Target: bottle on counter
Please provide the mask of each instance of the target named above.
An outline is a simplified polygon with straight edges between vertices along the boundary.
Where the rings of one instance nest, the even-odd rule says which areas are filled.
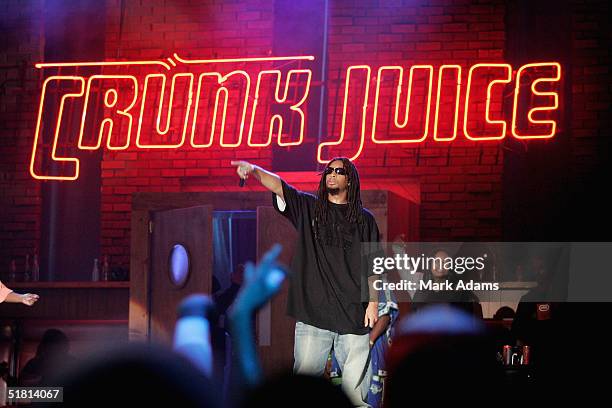
[[[12,282],[16,281],[17,272],[16,263],[15,259],[12,259],[9,266],[9,271],[8,280]]]
[[[23,280],[27,282],[31,280],[31,271],[30,258],[29,254],[26,254],[25,259],[24,276]]]
[[[98,258],[94,258],[94,263],[92,271],[92,275],[91,277],[92,281],[96,282],[100,280],[100,273],[99,262]]]
[[[110,272],[108,256],[106,254],[103,259],[102,270],[102,280],[105,281],[110,281]]]
[[[38,258],[37,254],[35,253],[33,257],[32,268],[32,280],[35,281],[39,281],[40,279],[40,270]]]

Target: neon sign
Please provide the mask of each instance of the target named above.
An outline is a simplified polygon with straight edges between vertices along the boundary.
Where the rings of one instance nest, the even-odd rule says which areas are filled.
[[[76,180],[79,176],[79,159],[59,152],[59,146],[73,143],[71,147],[84,151],[99,150],[103,144],[108,150],[143,149],[177,149],[186,146],[196,149],[206,149],[216,144],[223,148],[266,148],[274,142],[279,146],[297,146],[305,141],[306,105],[311,87],[312,70],[308,68],[286,68],[297,63],[312,63],[314,56],[300,56],[196,60],[184,59],[175,54],[166,60],[58,63],[37,63],[36,68],[52,71],[43,82],[30,164],[31,177],[43,180]],[[365,143],[415,145],[430,139],[439,144],[456,140],[461,129],[466,139],[474,141],[497,141],[509,135],[520,140],[553,138],[557,129],[555,113],[559,105],[558,87],[561,76],[561,65],[555,61],[524,64],[514,72],[508,63],[479,63],[469,67],[466,75],[461,65],[415,65],[407,69],[401,66],[382,66],[374,70],[368,65],[353,65],[346,69],[339,134],[335,139],[320,142],[317,151],[317,161],[324,163],[332,157],[328,150],[337,148],[350,149],[353,161],[363,154]],[[499,113],[505,87],[513,91],[511,118],[506,119]],[[60,164],[61,170],[41,171],[42,159]],[[79,123],[75,126],[67,126],[68,117],[76,111]],[[359,123],[355,131],[348,131],[349,124]],[[280,68],[261,67],[267,64],[280,64]],[[47,139],[43,144],[43,128]]]

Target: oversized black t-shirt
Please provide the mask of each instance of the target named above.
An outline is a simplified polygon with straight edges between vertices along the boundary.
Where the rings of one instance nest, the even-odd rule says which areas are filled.
[[[367,301],[367,278],[369,268],[363,267],[362,262],[368,262],[362,256],[362,242],[379,242],[379,231],[373,215],[364,208],[361,223],[350,223],[345,220],[347,205],[330,203],[330,213],[326,224],[318,226],[318,238],[315,232],[315,204],[317,199],[314,195],[299,191],[283,181],[284,210],[281,198],[273,194],[273,204],[278,211],[291,221],[298,233],[294,257],[292,261],[288,302],[288,314],[300,321],[313,326],[343,334],[367,334],[370,328],[364,327],[364,318],[367,302],[363,302],[365,292]]]

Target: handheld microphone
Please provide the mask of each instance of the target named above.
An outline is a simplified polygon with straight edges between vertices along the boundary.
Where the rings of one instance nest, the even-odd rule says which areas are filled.
[[[245,183],[246,180],[242,178],[240,178],[239,185],[239,187],[244,187]]]

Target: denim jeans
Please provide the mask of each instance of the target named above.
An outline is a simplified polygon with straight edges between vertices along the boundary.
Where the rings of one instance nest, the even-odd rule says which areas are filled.
[[[294,373],[318,376],[323,376],[328,356],[333,346],[336,358],[342,371],[342,388],[354,406],[369,407],[366,401],[370,381],[369,352],[369,334],[360,335],[350,334],[340,334],[303,323],[298,321],[295,327],[294,360]]]

